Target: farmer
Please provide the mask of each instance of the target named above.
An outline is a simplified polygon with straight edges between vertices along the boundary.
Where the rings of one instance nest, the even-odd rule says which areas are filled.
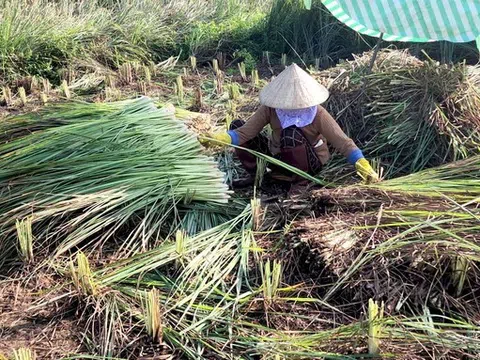
[[[261,105],[248,121],[238,120],[233,121],[228,132],[219,132],[202,136],[200,141],[207,146],[217,144],[233,144],[272,156],[313,176],[319,173],[330,157],[328,146],[329,142],[338,151],[344,155],[351,164],[355,166],[357,171],[363,179],[369,182],[378,181],[378,176],[355,143],[344,133],[329,113],[320,105],[326,101],[329,95],[329,91],[294,63],[283,71],[260,92],[260,101]],[[249,172],[251,178],[241,181],[242,186],[251,182],[256,170],[256,157],[245,150],[235,149],[236,153],[244,168]],[[275,168],[272,174],[273,178],[294,183],[299,182],[302,178],[280,168]],[[271,128],[271,139],[261,133],[264,127],[269,124]]]

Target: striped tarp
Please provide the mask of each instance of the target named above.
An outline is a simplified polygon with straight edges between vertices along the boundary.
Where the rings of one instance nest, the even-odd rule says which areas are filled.
[[[393,41],[424,42],[442,40],[454,42],[467,42],[477,39],[480,34],[480,0],[322,0],[322,2],[335,17],[354,30],[363,34],[378,37],[382,32],[384,40]]]

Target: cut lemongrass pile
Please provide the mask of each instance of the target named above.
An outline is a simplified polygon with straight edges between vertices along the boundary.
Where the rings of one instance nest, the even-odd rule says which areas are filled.
[[[0,146],[0,183],[2,202],[0,209],[0,231],[1,257],[5,258],[14,245],[16,219],[31,218],[38,247],[60,241],[55,253],[61,254],[86,241],[99,246],[109,239],[120,234],[124,238],[123,249],[148,248],[149,241],[158,239],[178,207],[194,202],[223,204],[229,200],[229,190],[214,160],[202,154],[202,148],[195,136],[186,130],[184,124],[173,116],[169,110],[157,109],[149,98],[142,98],[128,103],[120,111],[105,115],[102,111],[98,116],[83,103],[77,113],[73,110],[76,104],[71,104],[71,116],[66,124],[32,133]],[[74,121],[76,115],[80,120]]]

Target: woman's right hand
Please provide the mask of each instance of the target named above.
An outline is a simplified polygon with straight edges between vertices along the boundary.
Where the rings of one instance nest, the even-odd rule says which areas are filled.
[[[218,132],[214,133],[211,133],[203,134],[199,136],[199,142],[206,147],[219,146],[223,146],[230,145],[232,142],[231,136],[226,132]]]

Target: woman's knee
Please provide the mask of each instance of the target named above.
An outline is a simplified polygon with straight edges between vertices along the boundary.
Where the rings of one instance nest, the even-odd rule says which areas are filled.
[[[229,130],[233,130],[237,129],[241,127],[245,124],[245,121],[240,119],[237,119],[232,121],[229,127]]]

